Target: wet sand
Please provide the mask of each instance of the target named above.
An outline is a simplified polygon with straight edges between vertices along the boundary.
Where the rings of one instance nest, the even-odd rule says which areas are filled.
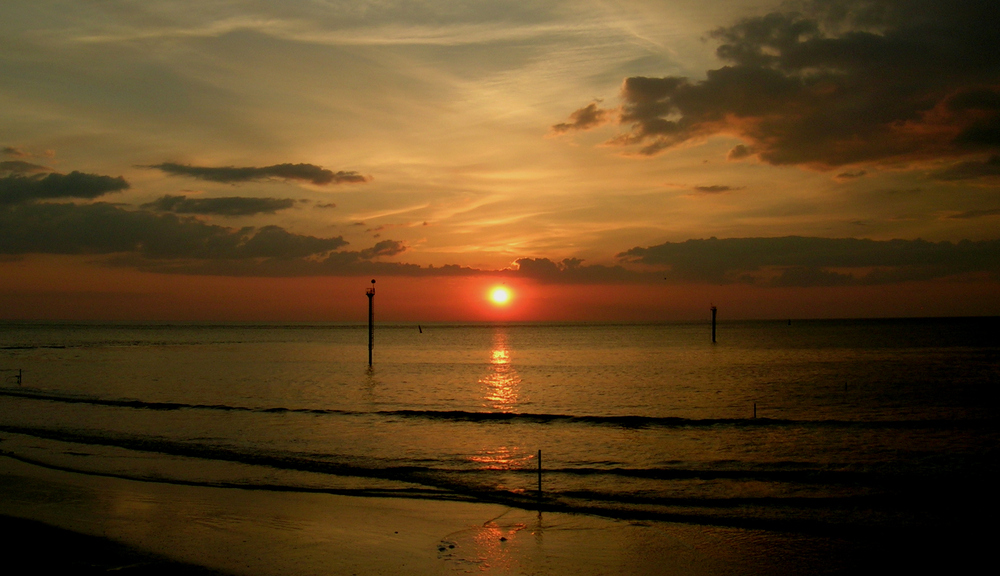
[[[142,482],[52,470],[0,456],[0,525],[17,540],[6,539],[4,549],[19,554],[41,549],[30,571],[48,567],[73,573],[190,574],[279,575],[484,574],[701,575],[873,573],[910,564],[919,565],[933,552],[884,547],[889,541],[865,543],[834,538],[760,530],[652,522],[633,522],[582,515],[514,509],[494,504],[258,491]]]

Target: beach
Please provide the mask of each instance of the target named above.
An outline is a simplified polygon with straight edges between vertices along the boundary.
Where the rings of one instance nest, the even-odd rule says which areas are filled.
[[[128,547],[106,546],[107,566],[135,566],[139,573],[166,568],[168,573],[184,572],[188,564],[223,573],[252,575],[373,574],[760,574],[780,568],[786,573],[804,573],[803,559],[769,557],[754,550],[767,535],[761,531],[628,522],[580,515],[530,511],[489,504],[225,490],[104,478],[50,470],[2,458],[2,514],[8,517],[26,518]],[[784,535],[785,546],[808,548],[810,539]],[[41,549],[63,550],[68,534],[54,533],[55,541]]]
[[[964,533],[881,534],[878,538],[843,538],[741,528],[616,520],[586,515],[531,511],[493,504],[219,489],[117,479],[54,470],[0,457],[0,517],[6,553],[27,559],[33,573],[48,567],[85,574],[116,572],[147,575],[174,574],[272,576],[423,574],[625,574],[648,575],[859,574],[932,567],[954,570],[969,569],[989,550],[989,534],[971,529]]]

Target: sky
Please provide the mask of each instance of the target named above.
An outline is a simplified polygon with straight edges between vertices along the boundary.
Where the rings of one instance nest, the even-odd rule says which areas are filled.
[[[377,279],[376,318],[387,321],[683,321],[705,319],[714,304],[721,319],[1000,315],[1000,38],[996,0],[824,0],[793,2],[741,0],[338,1],[11,0],[0,4],[0,320],[358,322],[367,320],[366,289]],[[497,285],[511,290],[510,302],[494,304],[488,294]]]

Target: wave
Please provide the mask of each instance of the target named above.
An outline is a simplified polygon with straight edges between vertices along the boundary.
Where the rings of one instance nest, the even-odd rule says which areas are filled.
[[[634,415],[580,415],[539,413],[493,412],[458,410],[429,410],[407,409],[365,411],[315,408],[266,407],[150,401],[55,394],[41,391],[0,388],[0,396],[16,397],[35,400],[160,411],[183,410],[207,410],[274,414],[285,413],[342,416],[401,418],[479,423],[569,424],[606,426],[632,429],[653,428],[748,427],[799,427],[885,429],[955,429],[996,428],[997,422],[993,420],[973,419],[854,420],[828,419],[728,418],[693,418]]]
[[[498,482],[498,471],[467,467],[463,469],[443,461],[417,466],[394,460],[332,454],[272,451],[243,447],[111,433],[0,425],[0,432],[23,435],[70,444],[113,447],[158,454],[267,467],[279,470],[394,481],[402,484],[342,487],[327,481],[316,487],[278,478],[218,481],[125,470],[101,470],[101,464],[90,459],[62,465],[4,450],[0,455],[64,471],[153,482],[228,488],[298,492],[315,492],[360,496],[491,502],[515,507],[592,514],[625,519],[642,519],[803,531],[826,530],[846,517],[850,526],[909,511],[912,497],[927,498],[928,487],[944,488],[945,494],[955,494],[955,486],[925,485],[899,470],[823,470],[814,463],[784,463],[792,469],[783,470],[780,462],[767,469],[742,463],[745,469],[729,469],[737,463],[719,462],[709,469],[683,468],[556,468],[544,470],[545,492],[530,488],[512,489],[507,482]],[[787,486],[774,495],[754,495],[740,487],[758,487],[763,483]],[[533,487],[534,468],[501,471],[500,475],[521,474],[529,481],[514,484]],[[631,477],[655,481],[632,484]],[[910,487],[904,494],[897,489],[901,483]],[[700,491],[698,487],[710,486],[709,492]]]
[[[532,466],[499,470],[479,467],[467,461],[423,460],[407,460],[338,454],[280,451],[196,441],[174,440],[156,436],[131,435],[106,431],[86,431],[0,424],[0,432],[16,434],[73,444],[115,447],[129,450],[269,467],[277,469],[433,484],[432,478],[502,474],[534,476],[539,472]],[[744,480],[770,482],[841,484],[882,482],[876,479],[894,480],[898,471],[875,466],[856,468],[795,461],[751,463],[726,460],[716,462],[678,463],[645,468],[627,467],[611,464],[604,466],[547,467],[543,474],[579,478],[611,477],[650,480]],[[454,478],[447,483],[454,489]]]

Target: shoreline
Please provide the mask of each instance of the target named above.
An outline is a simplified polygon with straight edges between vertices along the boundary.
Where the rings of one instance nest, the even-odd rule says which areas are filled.
[[[522,510],[500,504],[280,492],[175,485],[87,475],[41,467],[0,456],[0,526],[20,540],[8,542],[17,555],[39,549],[53,552],[31,565],[32,572],[48,566],[86,574],[111,570],[151,576],[171,574],[254,576],[276,575],[489,574],[673,575],[840,574],[870,573],[935,564],[953,569],[973,562],[989,548],[955,538],[908,540],[899,534],[888,534],[872,542],[766,530],[648,521],[628,521],[578,514]]]
[[[48,544],[55,549],[80,538],[111,541],[109,562],[124,566],[133,553],[153,560],[151,566],[180,563],[218,574],[310,576],[329,573],[355,575],[410,574],[645,574],[707,575],[711,574],[806,573],[797,558],[777,559],[760,552],[763,542],[781,538],[783,547],[813,548],[827,541],[798,536],[780,536],[760,531],[649,522],[631,522],[574,514],[520,510],[497,504],[273,492],[171,485],[85,475],[39,467],[0,456],[0,514],[58,527],[47,532],[58,541]]]

